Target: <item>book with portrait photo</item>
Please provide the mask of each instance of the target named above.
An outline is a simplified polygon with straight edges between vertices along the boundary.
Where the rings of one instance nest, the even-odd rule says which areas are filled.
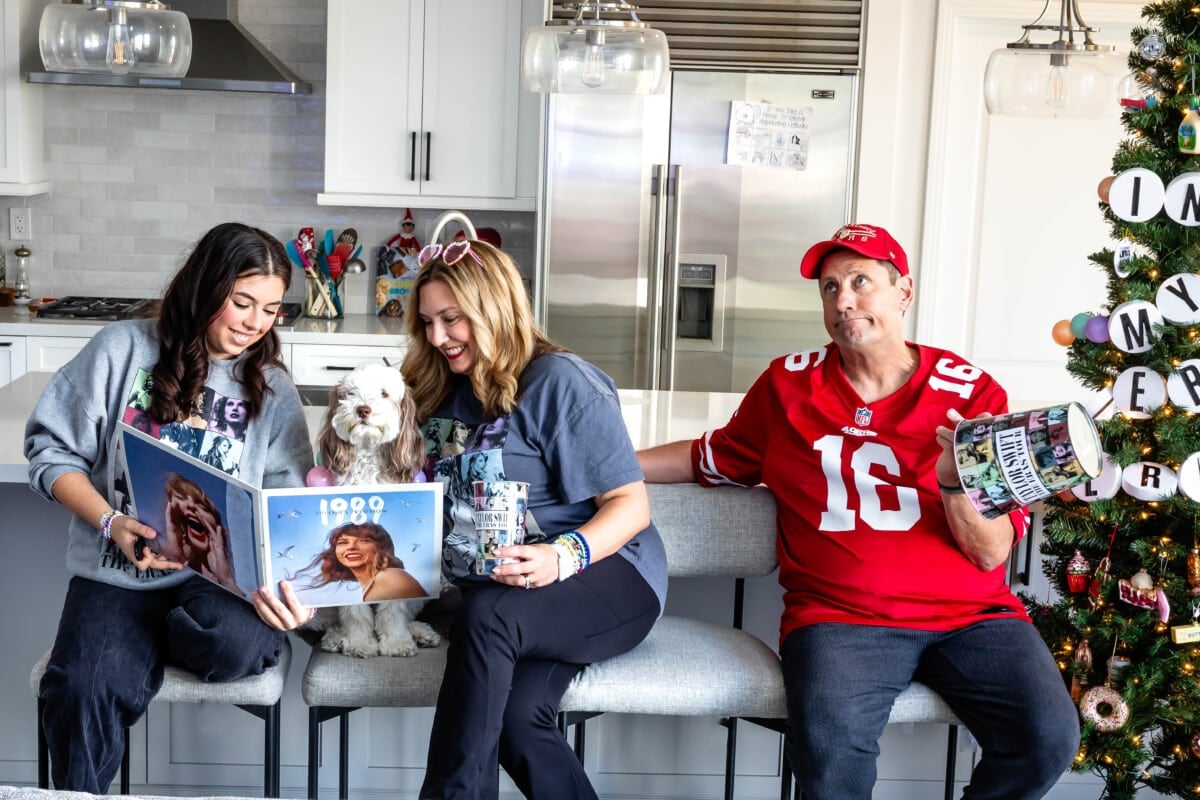
[[[277,587],[278,580],[288,580],[303,604],[313,607],[346,605],[384,600],[433,598],[440,592],[443,488],[439,482],[260,490],[128,425],[121,424],[121,450],[128,469],[130,514],[159,533],[147,546],[245,599],[259,586]]]

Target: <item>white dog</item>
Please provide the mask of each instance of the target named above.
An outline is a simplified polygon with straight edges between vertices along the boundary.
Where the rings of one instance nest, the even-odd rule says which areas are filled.
[[[332,473],[338,485],[401,482],[411,482],[424,465],[425,453],[421,432],[415,421],[415,406],[399,371],[378,363],[355,368],[333,388],[318,440],[323,465]],[[407,600],[322,608],[310,626],[323,632],[320,648],[356,657],[416,655],[418,646],[435,647],[441,638],[428,624],[414,620],[424,602]]]

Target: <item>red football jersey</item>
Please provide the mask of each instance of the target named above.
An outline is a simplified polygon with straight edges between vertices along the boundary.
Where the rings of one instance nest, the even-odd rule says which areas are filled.
[[[722,428],[704,434],[692,444],[693,467],[701,484],[767,485],[777,501],[779,580],[785,591],[781,637],[800,626],[825,622],[868,624],[930,630],[952,630],[993,616],[1028,618],[1021,603],[1006,586],[1004,565],[985,573],[969,562],[952,537],[937,484],[935,463],[940,451],[934,429],[948,423],[946,412],[954,408],[966,418],[1007,412],[1007,394],[987,373],[951,352],[918,345],[920,364],[908,383],[890,396],[869,404],[862,401],[844,374],[837,346],[829,346],[776,359],[752,386],[732,419]],[[1025,509],[1009,514],[1019,539],[1029,526]]]

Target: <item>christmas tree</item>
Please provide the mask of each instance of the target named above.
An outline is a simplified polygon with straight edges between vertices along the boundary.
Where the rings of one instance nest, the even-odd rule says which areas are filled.
[[[1125,800],[1146,787],[1167,796],[1200,797],[1200,416],[1200,209],[1200,9],[1194,3],[1171,0],[1145,6],[1142,24],[1133,30],[1128,76],[1122,84],[1122,123],[1128,135],[1112,157],[1113,174],[1099,184],[1100,205],[1118,245],[1089,256],[1107,279],[1107,306],[1094,312],[1081,312],[1055,325],[1054,340],[1069,345],[1068,371],[1087,388],[1111,395],[1111,404],[1097,425],[1106,460],[1101,476],[1047,501],[1042,554],[1044,571],[1057,598],[1022,597],[1080,705],[1082,742],[1073,768],[1098,773],[1104,780],[1104,799]]]

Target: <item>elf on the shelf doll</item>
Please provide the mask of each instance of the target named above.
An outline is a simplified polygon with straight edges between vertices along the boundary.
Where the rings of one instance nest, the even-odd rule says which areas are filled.
[[[417,255],[422,246],[414,234],[415,224],[410,207],[406,212],[401,224],[401,231],[386,242],[386,247],[398,249],[402,255]]]

